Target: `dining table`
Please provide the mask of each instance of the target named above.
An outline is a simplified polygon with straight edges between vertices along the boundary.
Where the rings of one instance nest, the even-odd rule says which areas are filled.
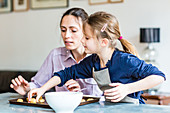
[[[88,104],[80,106],[77,107],[74,111],[74,113],[170,113],[170,106],[166,105],[157,105],[145,104],[141,104],[137,105],[128,103],[114,103],[102,101],[98,101],[98,102]],[[0,96],[0,113],[54,113],[54,110],[50,108],[37,107],[33,106],[29,106],[12,104],[9,103],[9,100],[24,97],[17,93],[13,93],[7,92],[9,93],[1,93]]]

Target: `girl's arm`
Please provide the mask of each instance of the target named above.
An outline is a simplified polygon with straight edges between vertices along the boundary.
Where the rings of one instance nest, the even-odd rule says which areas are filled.
[[[111,99],[112,102],[118,102],[123,99],[126,95],[136,92],[148,89],[157,85],[161,83],[166,79],[164,73],[158,70],[159,69],[151,64],[148,64],[144,62],[145,61],[139,59],[135,56],[130,54],[124,54],[118,59],[120,59],[119,63],[124,65],[120,65],[120,67],[121,71],[126,72],[126,77],[129,77],[129,82],[123,84],[121,83],[113,83],[109,85],[115,88],[106,90],[104,93],[107,99]]]
[[[164,77],[157,75],[153,75],[149,76],[136,82],[127,84],[127,86],[129,90],[128,91],[129,93],[128,94],[144,90],[149,89],[155,86],[157,86],[157,85],[162,83],[165,79]]]
[[[32,95],[37,95],[36,100],[38,101],[41,96],[48,90],[53,87],[57,85],[60,86],[64,85],[65,83],[66,82],[71,79],[81,78],[85,78],[92,77],[92,69],[93,65],[92,60],[93,56],[88,56],[90,57],[87,57],[82,61],[78,64],[74,65],[58,72],[55,72],[53,77],[46,83],[40,88],[35,89],[31,90],[28,94],[28,99],[32,98]]]
[[[33,95],[34,95],[38,96],[36,98],[37,103],[39,99],[47,90],[48,90],[57,85],[61,83],[61,81],[60,77],[56,76],[53,77],[46,83],[40,88],[36,88],[31,90],[30,92],[29,90],[28,97],[29,101],[31,99]]]
[[[63,86],[68,80],[72,79],[77,80],[75,79],[80,78],[84,79],[87,78],[92,78],[93,61],[94,58],[92,58],[96,56],[93,55],[91,55],[85,58],[78,64],[76,64],[70,67],[65,68],[65,69],[58,72],[56,72],[55,71],[54,76],[57,76],[61,78],[61,83],[57,86]]]
[[[106,98],[111,100],[113,102],[118,102],[123,99],[126,95],[136,92],[148,89],[153,87],[161,83],[165,80],[164,77],[157,75],[151,75],[147,77],[138,81],[131,83],[126,84],[116,83],[111,83],[110,86],[114,87],[114,88],[106,90],[105,89],[104,95],[107,96]]]

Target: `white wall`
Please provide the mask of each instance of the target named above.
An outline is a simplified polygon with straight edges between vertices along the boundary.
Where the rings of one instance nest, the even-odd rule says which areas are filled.
[[[120,23],[120,27],[121,29],[122,35],[136,46],[140,54],[142,54],[142,50],[146,47],[146,44],[139,43],[139,27],[161,27],[161,42],[157,44],[154,44],[154,46],[157,50],[159,52],[159,56],[157,60],[159,64],[159,68],[165,73],[167,77],[167,81],[161,86],[161,91],[170,92],[170,88],[167,87],[170,85],[170,62],[169,60],[170,56],[170,52],[168,52],[170,41],[170,7],[170,0],[126,0],[122,3],[113,4],[95,5],[88,5],[88,0],[69,0],[69,8],[46,9],[36,10],[31,10],[24,12],[13,12],[4,14],[0,14],[0,70],[38,70],[51,49],[58,47],[63,45],[60,34],[59,26],[60,18],[67,9],[75,6],[85,8],[88,13],[90,14],[96,11],[106,11],[111,13],[115,15],[118,19]]]

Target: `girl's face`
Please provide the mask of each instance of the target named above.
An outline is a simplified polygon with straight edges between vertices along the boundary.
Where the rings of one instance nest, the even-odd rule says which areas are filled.
[[[82,39],[84,35],[82,29],[82,21],[71,15],[67,15],[63,17],[61,24],[61,35],[62,37],[66,48],[70,50],[74,50],[77,49],[82,46],[81,42],[81,38]]]
[[[100,46],[98,45],[100,45],[98,40],[94,35],[92,31],[90,26],[87,24],[85,24],[85,28],[84,31],[85,37],[83,37],[83,39],[81,41],[85,49],[85,52],[89,54],[97,53],[95,54],[97,54],[100,49]]]

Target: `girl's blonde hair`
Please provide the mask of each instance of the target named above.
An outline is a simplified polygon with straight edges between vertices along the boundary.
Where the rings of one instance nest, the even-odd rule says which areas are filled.
[[[115,48],[117,39],[119,39],[121,36],[121,32],[120,34],[118,19],[117,21],[116,17],[108,13],[104,12],[97,12],[89,16],[85,23],[89,24],[97,38],[106,38],[110,40],[110,45],[108,45],[112,48]],[[132,44],[125,39],[121,38],[123,39],[118,40],[120,41],[122,46],[124,50],[124,52],[130,53],[136,55],[138,58],[139,56],[136,50]]]

